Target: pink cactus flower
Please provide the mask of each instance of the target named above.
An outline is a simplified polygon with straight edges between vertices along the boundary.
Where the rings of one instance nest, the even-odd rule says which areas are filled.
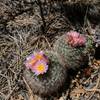
[[[79,43],[79,46],[85,45],[86,41],[86,38],[82,35],[80,35],[79,39],[78,43],[79,41],[78,45]]]
[[[29,55],[26,59],[25,63],[24,63],[27,69],[31,69],[33,73],[34,72],[37,76],[39,74],[43,74],[45,71],[46,73],[46,71],[48,67],[47,65],[48,61],[47,57],[45,56],[43,51],[39,51],[41,52],[38,52],[34,54]],[[45,68],[46,68],[46,69],[45,70]]]
[[[48,69],[48,67],[47,63],[42,60],[40,61],[38,61],[32,69],[32,73],[33,72],[36,74],[34,75],[38,75],[46,73]]]
[[[67,40],[68,44],[69,44],[74,47],[81,46],[85,45],[86,39],[83,35],[75,31],[71,31],[67,33]]]

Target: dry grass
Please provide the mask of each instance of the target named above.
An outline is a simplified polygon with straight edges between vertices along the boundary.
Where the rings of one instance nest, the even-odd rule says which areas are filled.
[[[46,100],[46,98],[41,98],[33,94],[31,89],[28,84],[25,80],[23,76],[24,64],[23,64],[26,57],[28,55],[36,50],[39,50],[52,49],[52,45],[55,40],[55,36],[59,37],[62,34],[66,31],[70,30],[75,28],[69,20],[68,19],[65,23],[65,20],[66,19],[62,20],[64,18],[60,18],[61,16],[58,17],[58,13],[56,14],[45,17],[47,23],[50,23],[50,25],[47,32],[49,34],[45,34],[48,36],[40,35],[36,36],[32,34],[29,32],[26,34],[22,32],[17,34],[9,35],[11,34],[4,35],[4,33],[0,34],[0,100]],[[68,99],[77,100],[99,100],[100,96],[100,60],[97,60],[93,59],[87,69],[81,70],[73,80],[72,78],[72,81],[68,90],[66,90],[66,93],[62,93],[61,95],[62,95],[59,99],[55,97],[50,97],[54,100],[70,100]],[[7,25],[8,24],[11,22],[14,22],[15,27],[16,25],[17,24],[20,28],[20,26],[33,23],[33,17],[28,18],[28,20],[27,17],[25,19],[16,20],[16,17],[14,21],[8,21]],[[98,0],[64,0],[66,4],[67,3],[77,3],[96,4],[100,1]],[[1,12],[2,15],[6,16],[3,10]],[[67,22],[68,20],[68,24],[64,24]],[[19,19],[20,17],[17,16],[18,18]],[[88,28],[91,28],[91,24],[90,27]],[[3,9],[6,10],[6,9],[7,8]],[[87,21],[83,22],[86,23],[86,22]],[[86,29],[85,29],[83,30],[88,30]],[[42,34],[42,33],[43,32],[39,33]],[[57,17],[56,19],[54,18]]]
[[[66,3],[78,3],[91,4],[95,4],[99,3],[99,0],[65,0]]]

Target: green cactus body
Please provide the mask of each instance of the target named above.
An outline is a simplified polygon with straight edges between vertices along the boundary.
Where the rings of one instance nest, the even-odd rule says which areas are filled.
[[[49,66],[47,72],[45,74],[37,76],[34,75],[30,70],[26,69],[25,70],[23,74],[27,82],[33,91],[33,93],[38,94],[43,96],[47,96],[52,94],[58,91],[63,85],[65,81],[67,76],[66,69],[66,68],[59,63],[59,60],[56,53],[52,51],[46,51],[45,53],[49,60]]]
[[[55,42],[54,46],[54,50],[57,51],[57,52],[59,55],[62,60],[63,58],[63,61],[64,65],[70,69],[70,68],[74,69],[79,68],[82,66],[83,66],[88,63],[88,58],[89,60],[88,55],[86,50],[88,50],[85,48],[88,48],[88,44],[87,46],[73,47],[67,43],[67,36],[66,38],[67,35],[66,34],[62,36]]]

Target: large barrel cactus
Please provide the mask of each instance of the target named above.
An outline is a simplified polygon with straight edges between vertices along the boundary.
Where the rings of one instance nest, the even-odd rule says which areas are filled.
[[[81,34],[75,31],[71,31],[67,33],[62,36],[55,42],[54,46],[54,50],[57,51],[57,52],[59,55],[62,60],[63,58],[63,61],[66,67],[73,69],[76,69],[81,67],[88,63],[89,58],[88,54],[90,51],[88,50],[92,48],[92,39],[84,36]]]
[[[56,53],[57,52],[50,51],[46,51],[42,56],[42,58],[39,54],[37,57],[38,58],[36,63],[38,63],[34,65],[34,63],[36,60],[36,59],[33,61],[30,61],[29,63],[30,57],[28,57],[27,62],[26,60],[25,64],[27,68],[24,70],[23,74],[27,82],[33,91],[33,93],[44,96],[49,96],[54,93],[58,91],[63,85],[65,82],[67,75],[66,70],[67,69],[58,62],[61,62]],[[46,67],[44,68],[38,68],[36,69],[41,71],[39,72],[37,72],[35,68],[32,68],[31,70],[32,65],[34,67],[39,66],[39,62],[43,64],[42,61],[43,63],[43,61],[47,63],[43,65]],[[45,69],[44,71],[43,73],[43,69]],[[32,58],[32,55],[31,56]]]

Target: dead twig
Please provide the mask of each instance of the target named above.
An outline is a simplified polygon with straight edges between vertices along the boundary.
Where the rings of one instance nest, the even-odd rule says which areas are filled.
[[[95,91],[96,93],[96,91],[99,92],[100,92],[100,89],[84,89],[89,92]]]
[[[99,75],[96,86],[92,89],[85,89],[86,91],[91,92],[93,91],[92,95],[88,98],[88,100],[92,100],[91,99],[95,93],[96,92],[100,92],[100,89],[97,89],[100,82],[100,77]]]
[[[6,95],[4,93],[0,92],[0,94],[4,97],[2,98],[6,99]]]
[[[24,77],[23,76],[23,80],[28,90],[29,96],[29,100],[34,100],[33,92],[32,91],[30,87],[26,81]]]
[[[42,29],[44,35],[46,32],[45,28],[46,30],[46,24],[44,16],[43,11],[41,0],[37,0],[38,2],[38,3],[40,10],[40,14],[43,22],[43,26]]]
[[[10,97],[16,88],[18,86],[16,86],[12,89],[14,90],[11,90],[9,94],[6,96],[6,100],[9,100],[10,98]]]

